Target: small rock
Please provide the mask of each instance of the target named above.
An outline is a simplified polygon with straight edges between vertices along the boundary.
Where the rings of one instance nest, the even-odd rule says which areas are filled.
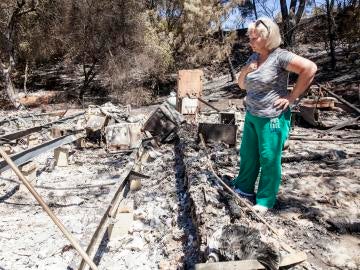
[[[144,239],[143,239],[139,236],[134,236],[133,240],[129,243],[127,244],[125,248],[130,249],[136,251],[142,251],[144,249],[145,243]]]
[[[178,241],[184,238],[185,235],[183,230],[178,229],[174,229],[172,234],[172,238],[177,241]]]
[[[166,270],[170,269],[170,262],[166,260],[163,260],[159,262],[159,266],[158,264],[160,270]]]
[[[132,191],[136,191],[141,189],[141,181],[138,179],[133,179],[132,181],[131,179],[130,186],[130,190]]]

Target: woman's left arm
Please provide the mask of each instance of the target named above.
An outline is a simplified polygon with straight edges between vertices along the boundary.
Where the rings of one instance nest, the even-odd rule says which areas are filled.
[[[294,87],[291,93],[286,97],[278,99],[274,104],[275,107],[279,109],[286,109],[290,105],[308,88],[312,81],[314,77],[317,70],[317,67],[315,63],[307,59],[297,55],[295,55],[291,60],[287,66],[285,70],[298,74],[298,78]]]

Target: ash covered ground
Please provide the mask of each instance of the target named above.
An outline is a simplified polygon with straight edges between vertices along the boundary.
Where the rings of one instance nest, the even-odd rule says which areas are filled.
[[[141,163],[138,172],[148,176],[140,180],[141,184],[138,188],[126,187],[122,200],[129,205],[131,217],[126,228],[127,232],[119,235],[105,235],[96,255],[95,260],[100,269],[193,269],[196,263],[205,262],[208,258],[208,245],[215,232],[224,225],[233,224],[246,225],[259,231],[266,241],[275,245],[283,256],[287,253],[279,247],[279,240],[219,183],[208,168],[208,156],[219,177],[233,177],[237,174],[239,166],[238,152],[244,115],[242,100],[222,96],[217,93],[210,96],[222,110],[236,112],[236,123],[238,127],[238,143],[233,147],[223,143],[208,143],[206,150],[199,142],[197,136],[197,122],[219,122],[218,114],[206,110],[196,118],[188,119],[187,123],[179,127],[176,135],[168,142],[156,147],[147,148],[148,158]],[[277,203],[274,209],[265,214],[264,218],[281,233],[283,240],[295,250],[307,252],[308,260],[292,269],[360,269],[359,233],[360,211],[360,158],[360,130],[347,128],[329,133],[317,128],[294,125],[290,137],[290,147],[283,153],[283,177]],[[131,162],[130,154],[125,152],[109,153],[101,147],[90,147],[80,148],[71,143],[69,165],[65,167],[54,166],[54,152],[47,152],[35,158],[38,167],[35,188],[58,217],[84,247],[99,223],[114,194],[114,190],[126,165]],[[0,175],[0,268],[5,269],[75,269],[81,258],[13,173],[9,169]],[[149,115],[156,107],[143,107],[135,111],[143,117]],[[326,113],[334,121],[344,122],[344,112],[339,118],[336,111]],[[15,131],[16,127],[7,127],[6,132]],[[111,222],[121,222],[121,216]],[[3,112],[9,115],[15,113]]]

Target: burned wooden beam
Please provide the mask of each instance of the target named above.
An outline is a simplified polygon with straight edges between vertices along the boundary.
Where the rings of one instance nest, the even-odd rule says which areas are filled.
[[[324,90],[330,95],[333,97],[334,97],[340,101],[344,104],[348,106],[348,107],[352,109],[359,114],[360,114],[360,109],[358,108],[341,97],[337,95],[333,92],[327,88],[323,86],[319,85],[320,88]]]
[[[62,116],[64,113],[64,111],[58,111],[54,112],[46,113],[35,114],[19,116],[9,117],[4,117],[0,119],[0,125],[2,125],[2,124],[14,121],[21,119],[34,118],[34,117],[51,116]]]
[[[324,131],[324,133],[328,133],[345,127],[350,126],[357,124],[360,118],[360,116],[357,117],[343,123],[337,125],[331,128]]]
[[[213,109],[218,112],[220,112],[220,110],[212,105],[210,103],[199,97],[198,98],[199,102],[200,101],[209,107]]]
[[[330,138],[321,138],[307,137],[292,135],[290,135],[289,140],[293,140],[308,141],[352,141],[359,140],[360,138],[360,136],[354,136],[339,138],[334,138],[336,137]],[[330,130],[325,130],[328,131],[332,131]]]
[[[314,153],[310,153],[307,155],[299,155],[295,156],[283,157],[282,158],[281,162],[283,163],[300,162],[305,160],[308,161],[315,161],[323,159],[323,158],[327,156],[324,154]]]
[[[0,137],[0,144],[2,141],[6,142],[14,140],[19,139],[32,133],[41,131],[41,130],[50,128],[53,125],[66,122],[67,121],[75,118],[80,116],[84,114],[84,112],[80,112],[82,113],[75,114],[68,117],[64,118],[42,125],[30,128],[23,130],[18,131],[10,134],[6,134]]]
[[[304,98],[298,103],[301,105],[306,107],[325,108],[331,108],[331,109],[335,107],[335,103],[336,99],[332,97],[318,97],[314,98]]]
[[[242,260],[240,261],[231,261],[211,263],[201,263],[195,265],[195,270],[234,270],[238,269],[249,270],[262,269],[266,269],[265,266],[256,260]],[[295,252],[297,253],[292,253],[288,255],[283,256],[280,263],[280,267],[285,267],[295,265],[306,261],[307,257],[304,252]]]
[[[63,136],[36,146],[32,148],[28,149],[25,150],[19,153],[14,154],[10,156],[13,161],[16,165],[20,165],[28,161],[45,152],[56,148],[62,145],[74,142],[78,139],[83,136],[80,132],[78,132],[80,133]],[[0,161],[0,172],[6,171],[9,167],[5,161],[3,160],[4,161]]]
[[[101,219],[95,231],[92,235],[90,239],[85,239],[82,241],[88,241],[86,251],[90,258],[94,259],[100,247],[101,242],[107,229],[110,224],[111,219],[114,218],[117,209],[120,203],[123,198],[123,192],[124,188],[128,182],[130,176],[133,171],[134,167],[141,158],[141,155],[145,153],[143,148],[140,148],[134,151],[133,151],[130,157],[130,162],[126,166],[120,176],[117,182],[118,183],[110,196],[111,200],[110,204],[106,206],[105,210]],[[78,268],[73,267],[80,270],[88,269],[88,265],[86,265],[85,260],[82,260]],[[71,264],[74,265],[78,262],[75,262],[75,258]],[[101,209],[102,212],[105,209]]]
[[[5,135],[0,137],[0,142],[8,142],[14,140],[19,139],[25,136],[42,130],[43,128],[43,126],[37,126],[35,127],[34,127],[8,134]]]

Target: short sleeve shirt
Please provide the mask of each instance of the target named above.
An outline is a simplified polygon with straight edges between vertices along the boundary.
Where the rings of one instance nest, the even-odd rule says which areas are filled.
[[[287,90],[289,73],[286,69],[289,63],[295,55],[287,50],[277,48],[269,54],[268,58],[261,65],[258,69],[248,74],[245,79],[245,85],[247,93],[247,97],[246,101],[247,111],[256,116],[270,118],[276,117],[280,115],[282,111],[274,107],[274,102],[278,99],[287,95]],[[257,53],[253,53],[248,59],[247,64],[258,59],[259,55]]]

